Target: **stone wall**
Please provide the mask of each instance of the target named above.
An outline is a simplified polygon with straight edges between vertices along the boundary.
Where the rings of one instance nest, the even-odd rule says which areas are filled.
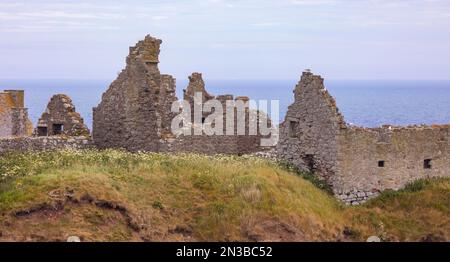
[[[198,72],[193,72],[189,78],[189,83],[187,88],[183,90],[183,99],[191,102],[193,98],[196,93],[201,93],[202,95],[202,100],[206,102],[207,101],[214,98],[214,96],[208,93],[205,87],[205,83],[202,77],[202,74]]]
[[[20,90],[7,90],[0,93],[0,137],[4,137],[25,136],[30,135],[32,131],[32,124],[28,117],[28,110],[24,106],[24,91]]]
[[[386,126],[379,128],[350,127],[343,129],[338,139],[340,145],[338,167],[339,171],[333,180],[333,186],[336,193],[344,200],[348,202],[356,202],[368,195],[375,195],[380,191],[388,189],[398,189],[403,187],[408,183],[416,179],[425,178],[450,176],[450,126],[428,126],[396,127]]]
[[[171,85],[171,81],[169,76],[165,77],[165,85],[161,85],[162,78],[157,65],[160,45],[162,41],[147,35],[144,40],[138,42],[135,47],[130,47],[130,53],[126,60],[126,67],[103,95],[101,103],[93,110],[93,137],[99,148],[124,148],[131,151],[159,151],[159,140],[162,128],[162,113],[159,104],[165,102],[159,101],[159,95],[163,86]]]
[[[324,87],[322,78],[309,72],[304,72],[294,91],[295,100],[293,104],[289,106],[284,122],[280,126],[280,138],[278,146],[279,157],[288,162],[292,163],[301,170],[310,170],[314,171],[323,178],[327,180],[332,180],[334,175],[337,171],[337,162],[338,148],[337,137],[341,129],[346,127],[344,121],[336,106],[335,102]]]
[[[185,153],[214,154],[232,154],[239,155],[237,136],[217,136],[195,135],[191,136],[180,136],[176,138],[172,138],[160,141],[162,142],[161,151],[163,152],[178,153],[182,152]]]
[[[101,103],[94,109],[93,136],[96,145],[100,148],[124,148],[131,151],[173,152],[191,152],[209,154],[241,154],[260,150],[260,136],[239,135],[217,135],[209,136],[205,134],[189,135],[176,137],[171,130],[172,119],[177,115],[171,112],[172,103],[178,100],[175,94],[176,87],[174,78],[169,75],[161,75],[158,68],[160,45],[162,41],[147,35],[144,40],[139,42],[135,46],[130,48],[130,53],[126,60],[126,67],[103,95]],[[189,102],[191,109],[191,118],[189,122],[194,122],[194,96],[199,91],[202,96],[202,103],[200,107],[209,100],[216,98],[207,92],[201,73],[195,72],[189,78],[189,84],[184,91],[184,100]],[[225,100],[233,100],[233,95],[223,95],[216,97],[225,106]],[[211,113],[203,113],[201,121],[207,118]],[[225,107],[224,107],[223,119],[226,120]],[[248,118],[248,107],[246,113]]]
[[[292,163],[300,169],[313,171],[330,185],[337,196],[346,203],[355,205],[361,203],[387,189],[398,189],[417,179],[424,178],[450,176],[450,125],[442,126],[422,126],[400,127],[385,126],[378,128],[366,128],[351,126],[346,124],[334,101],[325,88],[321,77],[305,72],[294,91],[296,101],[289,107],[285,120],[280,127],[280,140],[277,150],[280,158]]]
[[[171,110],[172,103],[178,100],[175,93],[176,91],[176,79],[169,75],[161,75],[161,86],[160,91],[158,95],[159,100],[158,102],[159,106],[158,110],[159,118],[161,122],[161,126],[160,137],[171,137],[171,122],[175,115]]]
[[[0,137],[8,137],[12,136],[13,125],[12,120],[12,115],[10,109],[6,109],[5,107],[1,105],[2,102],[0,101]],[[1,101],[1,96],[0,99]]]
[[[31,134],[32,130],[33,127],[31,122],[28,117],[28,109],[26,108],[13,108],[11,109],[12,131],[12,136],[27,136]]]
[[[49,150],[66,149],[68,148],[73,149],[87,149],[95,147],[91,139],[84,137],[69,137],[71,138],[54,136],[55,137],[27,137],[5,138],[0,138],[0,155],[9,152],[41,151]]]
[[[63,94],[59,94],[53,96],[48,104],[46,109],[39,120],[36,128],[34,134],[38,136],[51,136],[55,135],[78,136],[89,136],[90,132],[79,113],[78,114],[69,96]]]

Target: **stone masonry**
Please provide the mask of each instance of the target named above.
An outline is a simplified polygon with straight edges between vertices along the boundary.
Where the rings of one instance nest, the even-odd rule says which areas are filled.
[[[99,148],[124,148],[131,151],[159,151],[159,142],[163,128],[162,115],[170,112],[170,108],[161,108],[159,104],[167,104],[159,99],[159,95],[163,86],[169,89],[173,89],[174,81],[170,76],[165,77],[165,82],[162,86],[163,79],[158,69],[160,46],[162,41],[147,35],[144,40],[138,42],[135,47],[130,47],[130,53],[126,60],[126,67],[103,95],[101,103],[93,109],[93,137],[96,143]],[[174,96],[173,93],[167,92],[167,96]]]
[[[228,94],[215,96],[207,92],[201,73],[193,73],[189,78],[189,84],[183,92],[183,99],[189,103],[182,107],[190,107],[192,113],[182,119],[197,122],[187,127],[191,132],[215,113],[217,108],[201,114],[201,123],[194,121],[194,107],[204,107],[209,100],[217,99],[225,111],[218,118],[234,120],[234,128],[227,129],[225,122],[223,127],[224,135],[207,135],[204,128],[197,134],[176,136],[172,131],[171,124],[176,114],[171,112],[173,102],[178,101],[176,94],[176,80],[170,75],[161,74],[158,67],[161,40],[147,36],[130,49],[125,68],[102,96],[100,104],[93,109],[93,128],[92,141],[88,129],[68,96],[59,94],[52,97],[34,132],[36,137],[30,137],[33,129],[24,104],[24,92],[16,90],[0,91],[0,155],[10,151],[51,150],[66,148],[121,148],[132,151],[169,152],[173,153],[188,152],[211,154],[261,155],[290,162],[301,170],[313,172],[331,186],[335,195],[348,204],[357,205],[387,189],[399,189],[417,178],[450,177],[450,125],[443,125],[398,127],[386,125],[378,128],[364,128],[347,124],[338,109],[334,99],[325,88],[323,78],[308,71],[303,73],[294,91],[295,102],[289,106],[284,122],[280,124],[279,142],[276,148],[261,147],[262,136],[258,127],[257,135],[250,135],[250,119],[255,116],[259,122],[264,114],[249,108],[249,97],[234,97]],[[237,105],[227,112],[225,106],[228,101],[243,105],[243,115],[238,117]],[[244,134],[238,133],[237,122],[244,120]],[[195,104],[195,93],[201,93],[201,104]]]
[[[34,133],[37,136],[52,136],[56,135],[75,136],[89,136],[90,132],[80,115],[76,110],[69,96],[63,94],[59,94],[53,96],[48,104],[46,109],[39,120]]]
[[[84,136],[78,137],[69,137],[53,136],[51,137],[26,137],[4,138],[0,138],[0,155],[10,152],[42,151],[50,150],[71,149],[90,149],[95,147],[91,139]]]
[[[24,91],[20,90],[7,90],[0,93],[0,137],[11,137],[26,136],[31,135],[32,129],[33,129],[32,124],[28,117],[28,109],[24,107]]]
[[[335,101],[324,88],[323,79],[310,73],[303,73],[301,80],[295,88],[294,92],[295,102],[289,106],[284,122],[280,125],[280,138],[278,148],[279,154],[281,158],[294,164],[302,170],[307,170],[314,171],[325,180],[332,180],[337,171],[337,160],[338,150],[337,137],[341,129],[345,128],[345,123],[342,116],[337,109]]]
[[[261,146],[261,140],[262,136],[258,133],[255,135],[249,135],[249,121],[252,115],[257,116],[263,112],[255,111],[250,114],[251,111],[246,103],[250,98],[243,96],[234,98],[234,95],[228,94],[215,96],[209,93],[206,89],[204,80],[201,73],[195,72],[189,78],[189,83],[186,89],[183,90],[184,100],[189,102],[191,109],[191,117],[190,121],[194,122],[194,97],[196,93],[200,93],[202,98],[202,105],[196,105],[202,107],[207,102],[213,99],[217,99],[222,104],[224,125],[223,128],[223,135],[217,135],[209,136],[205,134],[199,135],[181,136],[176,139],[164,141],[162,151],[173,152],[192,152],[208,154],[234,154],[239,155],[268,150],[268,148]],[[227,118],[226,105],[227,101],[241,102],[244,107],[243,114],[240,118],[245,120],[244,125],[245,129],[243,134],[239,135],[237,126],[239,117],[236,107],[233,113],[234,124],[234,128],[232,129],[233,135],[227,135],[227,128],[225,122]],[[202,122],[215,111],[209,113],[205,111],[202,115]],[[269,125],[271,124],[269,120]]]
[[[161,75],[158,68],[161,40],[146,35],[144,40],[138,42],[135,47],[130,47],[130,53],[126,60],[126,67],[103,95],[100,104],[94,110],[93,138],[98,148],[124,148],[131,151],[171,152],[192,152],[208,154],[239,154],[260,151],[260,136],[216,135],[210,136],[205,134],[176,137],[171,131],[171,124],[175,114],[171,112],[172,103],[178,100],[175,94],[175,79],[169,75]],[[184,91],[184,99],[190,103],[193,121],[194,96],[196,92],[202,93],[202,105],[210,99],[216,98],[225,106],[226,100],[233,100],[233,95],[224,95],[215,97],[207,92],[201,73],[193,73],[189,78],[189,85]],[[201,121],[203,121],[209,114],[204,114]],[[246,109],[247,116],[249,111]]]
[[[349,203],[364,200],[386,189],[392,189],[396,190],[401,188],[411,181],[422,178],[443,177],[450,176],[450,125],[417,126],[397,127],[387,125],[379,128],[367,128],[348,126],[342,131],[338,138],[339,149],[338,160],[338,172],[332,181],[338,197]]]
[[[379,128],[365,128],[348,125],[344,120],[337,107],[335,101],[325,88],[321,77],[308,72],[304,72],[299,83],[294,90],[295,102],[289,106],[284,122],[280,126],[280,138],[277,150],[280,158],[293,164],[302,170],[314,171],[319,177],[327,181],[332,187],[335,194],[346,203],[356,205],[386,189],[398,189],[417,179],[424,178],[450,176],[450,125],[395,127],[387,125]]]

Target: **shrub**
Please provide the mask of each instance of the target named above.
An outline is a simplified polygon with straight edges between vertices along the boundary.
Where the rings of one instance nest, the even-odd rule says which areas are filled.
[[[296,174],[306,180],[310,182],[315,186],[320,189],[325,191],[326,192],[331,195],[333,195],[332,187],[328,184],[327,184],[325,180],[321,179],[316,175],[312,172],[307,172],[299,170],[297,167],[289,163],[285,162],[282,162],[278,163],[281,167],[287,171],[292,172]]]

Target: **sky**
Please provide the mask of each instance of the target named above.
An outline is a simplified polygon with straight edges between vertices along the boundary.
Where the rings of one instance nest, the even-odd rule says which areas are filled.
[[[0,78],[34,79],[38,78],[93,79],[113,79],[124,66],[128,48],[148,34],[162,39],[160,71],[184,79],[194,71],[202,72],[206,79],[297,79],[306,68],[329,79],[450,79],[450,0],[231,0],[204,0],[104,1],[62,1],[46,0],[20,1],[0,0]]]

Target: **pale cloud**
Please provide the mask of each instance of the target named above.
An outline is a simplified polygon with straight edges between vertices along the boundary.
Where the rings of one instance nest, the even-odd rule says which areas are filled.
[[[164,16],[160,15],[159,16],[155,16],[151,17],[153,20],[158,21],[164,20],[168,19],[168,16]]]
[[[6,46],[0,66],[0,75],[8,71],[6,54],[11,54],[11,62],[27,53],[27,59],[37,52],[45,57],[52,54],[52,48],[45,49],[45,44],[66,46],[78,41],[89,43],[89,50],[75,46],[72,53],[67,55],[67,61],[79,61],[79,55],[89,51],[96,53],[106,52],[115,56],[116,61],[122,62],[126,51],[123,47],[133,43],[149,33],[165,40],[162,66],[172,66],[174,71],[184,73],[190,62],[180,63],[180,57],[185,61],[191,61],[197,67],[210,69],[210,73],[220,75],[228,73],[243,74],[247,68],[252,72],[246,72],[250,78],[267,71],[270,65],[283,61],[283,65],[272,70],[280,78],[294,68],[303,67],[303,63],[315,63],[326,68],[357,65],[357,71],[375,61],[379,64],[410,60],[420,61],[421,56],[427,69],[450,72],[450,51],[441,44],[450,42],[450,2],[446,0],[211,0],[130,0],[125,2],[117,0],[76,1],[46,0],[0,0],[0,39],[9,39],[0,43],[0,48]],[[39,75],[51,72],[52,63],[29,72]],[[111,72],[115,74],[117,67],[114,61],[97,65],[100,71],[115,66]],[[251,63],[235,65],[236,60]],[[39,51],[35,51],[36,42],[40,44]],[[8,47],[14,47],[18,52],[9,51]],[[381,73],[385,68],[373,68]],[[38,34],[41,32],[52,32],[52,34]],[[24,41],[28,45],[20,47]],[[85,68],[81,64],[80,73]],[[439,57],[440,62],[432,61]]]
[[[31,33],[54,32],[65,32],[75,30],[100,31],[107,30],[117,30],[119,27],[109,26],[96,26],[95,24],[85,23],[70,22],[50,21],[43,21],[39,24],[33,25],[29,24],[27,25],[19,25],[7,27],[0,27],[0,32],[11,33]]]
[[[15,20],[19,19],[40,18],[49,18],[70,19],[123,19],[127,16],[113,13],[95,13],[73,12],[69,12],[54,10],[44,10],[39,12],[21,12],[9,14],[3,17],[9,18]]]
[[[232,2],[224,0],[209,0],[210,3],[215,4],[220,4],[228,8],[233,8],[235,6]]]
[[[341,1],[335,0],[291,0],[291,4],[296,5],[325,5],[336,4],[340,2]]]
[[[48,1],[40,2],[36,1],[24,3],[19,1],[15,3],[9,2],[1,3],[0,22],[1,20],[0,29],[1,32],[45,32],[95,30],[110,30],[118,28],[113,22],[126,19],[128,14],[122,13],[120,9],[114,9],[112,5],[106,5],[105,8],[85,2],[56,2]]]
[[[0,8],[5,8],[18,7],[22,7],[23,5],[23,3],[0,3]]]
[[[281,23],[277,22],[262,22],[260,23],[256,23],[252,24],[252,26],[261,27],[269,27],[281,25]]]

